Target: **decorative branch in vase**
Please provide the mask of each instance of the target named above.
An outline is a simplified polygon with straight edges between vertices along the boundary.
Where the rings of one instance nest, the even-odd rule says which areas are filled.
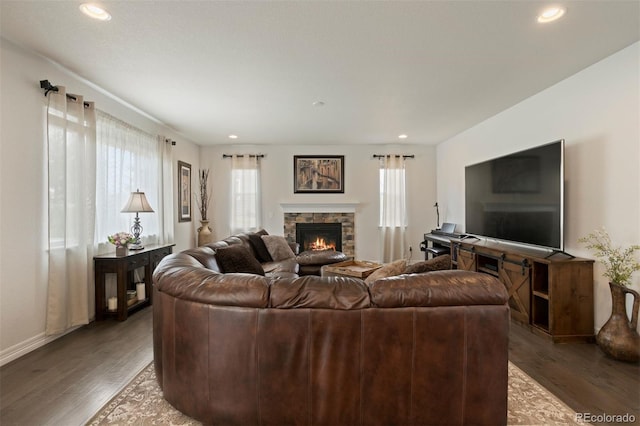
[[[213,235],[209,226],[209,222],[207,214],[211,198],[211,194],[208,188],[208,181],[209,169],[199,170],[199,193],[195,196],[197,205],[201,215],[201,227],[198,228],[198,246],[201,246],[211,242],[213,238]]]
[[[640,295],[634,290],[627,288],[631,281],[632,274],[640,269],[640,264],[634,256],[634,252],[640,250],[640,245],[632,245],[624,249],[620,247],[614,247],[610,237],[604,228],[593,232],[578,240],[594,252],[595,257],[599,259],[605,267],[604,276],[610,280],[609,285],[612,298],[612,312],[610,317],[597,334],[596,341],[604,352],[615,359],[631,362],[636,362],[640,360],[640,336],[637,331],[638,317],[640,305]],[[633,296],[632,316],[630,322],[626,310],[626,294]]]

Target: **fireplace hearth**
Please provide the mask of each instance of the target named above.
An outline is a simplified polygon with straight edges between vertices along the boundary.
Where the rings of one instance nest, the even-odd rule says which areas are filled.
[[[328,250],[342,251],[342,223],[296,223],[296,241],[300,246],[301,251]]]

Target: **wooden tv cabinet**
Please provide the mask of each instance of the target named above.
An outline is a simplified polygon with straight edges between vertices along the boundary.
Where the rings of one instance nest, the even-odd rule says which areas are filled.
[[[571,258],[561,252],[547,258],[548,252],[484,240],[460,241],[452,240],[451,248],[452,268],[482,272],[495,276],[504,284],[508,292],[512,320],[530,326],[531,330],[557,342],[582,341],[594,342],[593,260],[578,258]]]

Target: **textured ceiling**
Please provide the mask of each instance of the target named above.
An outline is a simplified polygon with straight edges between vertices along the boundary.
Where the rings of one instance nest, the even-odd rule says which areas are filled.
[[[101,1],[114,17],[109,23],[90,20],[78,11],[79,1],[0,1],[0,34],[5,38],[49,58],[144,111],[199,144],[385,144],[399,142],[398,134],[408,133],[405,143],[436,144],[478,123],[635,42],[640,39],[640,1],[566,1],[567,13],[562,20],[542,26],[535,21],[545,1],[380,1],[376,2],[308,1]],[[235,142],[227,138],[231,132],[240,136]],[[311,105],[318,100],[325,102],[324,108]],[[51,83],[65,85],[64,80]]]

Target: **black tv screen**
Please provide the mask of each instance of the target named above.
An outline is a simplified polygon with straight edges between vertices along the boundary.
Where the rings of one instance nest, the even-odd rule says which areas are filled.
[[[564,249],[563,232],[564,140],[558,141],[465,167],[465,232],[474,235],[562,250]]]

